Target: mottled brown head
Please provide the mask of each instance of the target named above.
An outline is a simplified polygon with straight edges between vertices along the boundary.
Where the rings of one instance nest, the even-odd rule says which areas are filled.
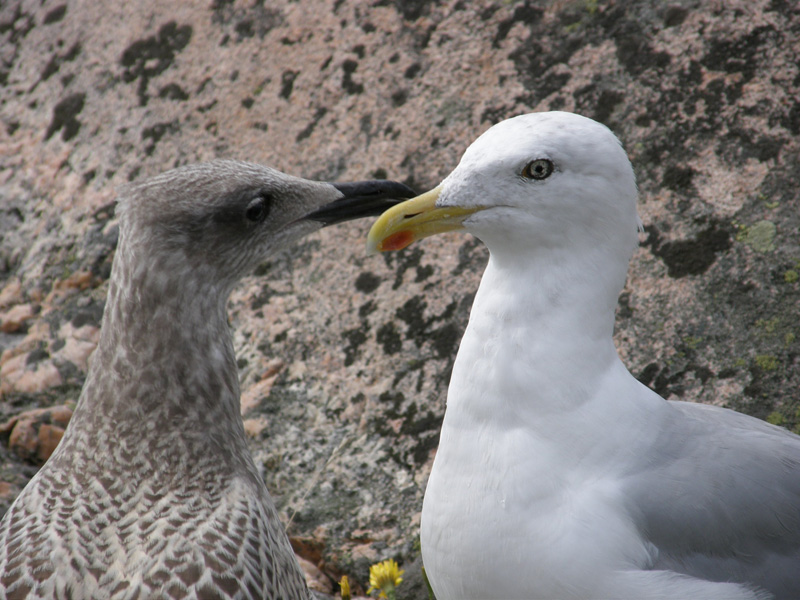
[[[210,267],[218,276],[234,281],[246,274],[272,252],[323,226],[361,217],[377,215],[403,199],[413,196],[413,191],[402,184],[390,181],[367,181],[348,183],[317,182],[291,176],[261,165],[235,161],[215,161],[178,168],[123,189],[119,202],[121,242],[140,249],[152,258],[156,255],[174,265],[177,260],[183,262],[187,267],[204,271]]]

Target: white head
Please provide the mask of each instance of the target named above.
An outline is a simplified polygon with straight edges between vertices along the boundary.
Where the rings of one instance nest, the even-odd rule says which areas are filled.
[[[390,209],[373,226],[369,241],[371,250],[388,250],[401,248],[417,239],[443,231],[462,229],[474,234],[486,243],[493,256],[500,258],[508,252],[541,257],[562,251],[623,255],[625,265],[636,246],[639,221],[636,211],[637,190],[632,167],[618,140],[608,128],[588,118],[564,111],[527,114],[509,119],[490,128],[467,149],[455,170],[434,190]]]

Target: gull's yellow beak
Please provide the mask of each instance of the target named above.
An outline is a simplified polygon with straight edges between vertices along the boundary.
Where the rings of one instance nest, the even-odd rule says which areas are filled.
[[[463,229],[462,224],[466,217],[484,208],[480,206],[466,208],[458,207],[435,207],[441,190],[441,186],[419,196],[396,205],[383,213],[373,225],[367,237],[367,254],[403,249],[415,241],[439,233]]]

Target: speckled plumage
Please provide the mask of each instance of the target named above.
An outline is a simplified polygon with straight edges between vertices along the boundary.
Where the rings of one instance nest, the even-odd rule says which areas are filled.
[[[309,597],[305,581],[271,499],[247,448],[240,412],[237,371],[225,305],[233,285],[272,251],[322,226],[307,215],[344,197],[334,185],[294,178],[265,167],[229,160],[179,168],[124,190],[119,203],[120,237],[112,271],[100,340],[75,414],[58,449],[11,506],[0,525],[0,598],[141,599],[295,599]]]

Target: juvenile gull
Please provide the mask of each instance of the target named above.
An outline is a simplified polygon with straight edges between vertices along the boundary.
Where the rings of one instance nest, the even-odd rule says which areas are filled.
[[[248,451],[240,413],[240,394],[234,352],[226,315],[226,302],[233,286],[272,252],[325,225],[378,213],[413,193],[401,184],[390,182],[323,183],[296,178],[259,165],[230,161],[218,161],[176,169],[124,190],[118,204],[120,235],[111,275],[100,337],[76,411],[55,453],[20,494],[0,524],[0,598],[27,599],[301,599],[309,596],[305,581],[271,499]]]
[[[392,208],[372,228],[368,243],[371,250],[398,249],[417,239],[442,231],[464,229],[486,242],[490,256],[453,369],[440,443],[424,499],[421,523],[422,560],[438,600],[504,598],[725,599],[800,598],[800,437],[757,419],[715,406],[666,401],[635,379],[622,364],[613,345],[614,310],[637,239],[636,188],[632,167],[615,136],[604,126],[575,114],[557,112],[522,115],[495,125],[469,147],[457,168],[433,191]]]

